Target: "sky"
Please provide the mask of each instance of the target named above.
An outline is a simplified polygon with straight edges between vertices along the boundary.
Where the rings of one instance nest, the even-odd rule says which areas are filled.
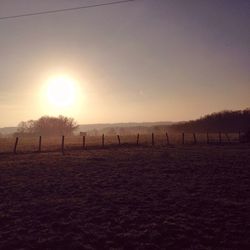
[[[15,126],[21,121],[36,119],[44,115],[64,115],[74,117],[79,124],[94,123],[167,121],[180,121],[198,118],[206,114],[223,110],[234,110],[250,108],[250,0],[138,0],[127,3],[53,14],[0,20],[0,108],[1,112],[0,127]],[[110,2],[109,0],[0,0],[0,17]],[[74,105],[67,108],[56,107],[51,104],[46,96],[46,85],[51,78],[65,75],[74,82],[76,92]]]

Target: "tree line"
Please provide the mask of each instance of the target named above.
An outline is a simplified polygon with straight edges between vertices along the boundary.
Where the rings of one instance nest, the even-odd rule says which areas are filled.
[[[23,121],[18,124],[17,133],[14,135],[31,136],[47,136],[68,135],[72,135],[74,131],[78,128],[78,126],[76,122],[73,118],[69,117],[66,117],[61,115],[61,116],[56,117],[48,116],[43,116],[37,120],[35,120]]]
[[[210,114],[200,118],[196,120],[192,120],[187,122],[183,122],[175,124],[169,126],[169,129],[177,131],[190,132],[199,132],[203,133],[208,132],[218,132],[218,131],[230,133],[241,131],[242,132],[246,132],[250,130],[250,109],[244,109],[246,110],[228,111],[224,111]]]
[[[250,131],[250,109],[244,109],[246,110],[228,111],[224,111],[210,114],[195,120],[177,123],[170,125],[161,125],[149,127],[139,126],[124,128],[126,127],[109,127],[99,130],[95,129],[87,132],[90,135],[99,135],[103,133],[109,135],[117,135],[115,134],[126,135],[140,133],[149,133],[153,132],[157,133],[174,132],[184,132],[191,133],[195,132],[200,133],[212,132],[216,133],[220,131],[228,133],[243,132]],[[57,117],[43,116],[37,120],[23,121],[19,123],[16,135],[36,136],[38,135],[45,136],[72,135],[78,127],[76,122],[73,118],[62,116]]]

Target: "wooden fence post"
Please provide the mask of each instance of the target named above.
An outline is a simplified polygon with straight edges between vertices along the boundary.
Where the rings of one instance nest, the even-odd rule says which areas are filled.
[[[119,134],[118,136],[117,134],[118,144],[121,145],[120,138]]]
[[[184,146],[185,142],[185,135],[183,131],[182,136],[182,143]]]
[[[62,141],[61,148],[62,154],[64,154],[64,134],[62,137]]]
[[[194,144],[197,144],[197,140],[196,135],[197,134],[193,133]]]
[[[222,143],[222,139],[221,132],[219,132],[219,143],[221,144]]]
[[[14,146],[14,150],[13,151],[15,155],[17,151],[17,147],[19,138],[17,136],[15,142]]]
[[[82,148],[85,149],[86,141],[86,139],[84,135],[82,138]]]
[[[104,133],[102,136],[102,147],[104,147]]]
[[[137,139],[136,144],[139,145],[139,132],[137,135]]]
[[[39,141],[38,152],[41,152],[41,148],[42,140],[42,136],[39,136]]]
[[[154,134],[153,132],[152,134],[152,146],[154,146],[155,145]]]
[[[167,131],[166,133],[167,145],[171,144],[169,142],[169,137]]]
[[[209,138],[209,133],[207,131],[207,144],[209,144],[210,143]]]
[[[228,141],[229,144],[230,142],[230,138],[228,134],[229,133],[225,133],[225,135]]]

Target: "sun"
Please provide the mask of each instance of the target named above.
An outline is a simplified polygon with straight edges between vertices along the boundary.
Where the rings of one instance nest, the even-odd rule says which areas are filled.
[[[71,78],[67,76],[56,76],[49,79],[48,79],[46,91],[46,99],[47,97],[48,104],[54,108],[68,108],[73,106],[76,101],[77,95],[76,86],[76,82]]]
[[[40,100],[40,110],[42,114],[53,116],[63,115],[65,116],[76,117],[82,115],[86,110],[86,99],[87,101],[86,92],[86,80],[73,75],[66,74],[62,73],[58,73],[60,74],[47,75],[40,86],[42,87],[39,92]]]

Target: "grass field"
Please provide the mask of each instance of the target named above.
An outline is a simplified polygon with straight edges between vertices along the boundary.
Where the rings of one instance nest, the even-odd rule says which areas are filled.
[[[38,151],[39,146],[39,137],[24,137],[20,136],[17,147],[17,152],[34,152]],[[46,152],[51,151],[61,151],[62,138],[61,136],[49,137],[43,136],[41,143],[41,150]],[[83,143],[83,137],[79,136],[65,136],[65,150],[76,149],[82,149]],[[12,137],[7,138],[0,138],[0,154],[9,153],[13,152],[14,147],[16,138]],[[96,147],[102,147],[102,136],[86,136],[85,141],[85,145],[87,148]],[[239,137],[238,133],[232,133],[227,135],[223,133],[221,135],[221,143],[235,143],[239,142]],[[120,136],[121,145],[136,145],[137,141],[137,134],[133,135],[124,135]],[[159,133],[154,133],[154,141],[156,146],[166,146],[168,142],[165,134]],[[171,133],[168,135],[170,144],[175,145],[182,144],[182,133]],[[152,145],[152,134],[140,134],[139,139],[139,145],[147,146]],[[106,146],[111,146],[118,145],[118,141],[117,136],[105,136],[104,142]],[[203,133],[196,133],[196,140],[198,144],[207,144],[207,134]],[[219,133],[209,133],[209,143],[214,144],[218,144],[220,140],[219,139]],[[184,137],[185,144],[194,144],[194,138],[192,133],[186,133]]]
[[[167,147],[126,146],[103,149],[96,149],[81,151],[67,151],[65,155],[56,152],[35,154],[0,155],[0,249],[162,249],[249,249],[250,245],[250,145],[220,145],[175,146]]]

